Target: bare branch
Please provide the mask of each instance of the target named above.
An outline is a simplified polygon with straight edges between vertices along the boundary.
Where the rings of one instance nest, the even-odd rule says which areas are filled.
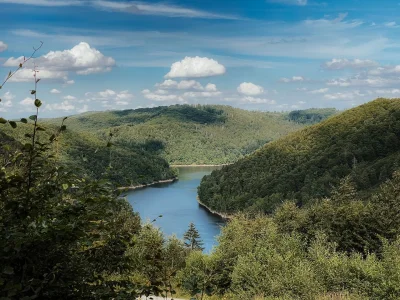
[[[27,58],[27,60],[24,56],[24,61],[20,63],[16,70],[15,69],[12,73],[11,70],[7,77],[4,81],[0,86],[0,89],[7,83],[9,79],[15,75],[19,70],[23,68],[23,67],[30,59],[34,58],[34,56],[39,49],[43,46],[43,42],[41,40],[40,42],[40,46],[36,48],[34,46],[33,49],[34,50],[30,57]]]

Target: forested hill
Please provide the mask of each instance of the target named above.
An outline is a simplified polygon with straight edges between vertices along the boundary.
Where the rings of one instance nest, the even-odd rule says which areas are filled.
[[[289,120],[287,114],[281,113],[271,113],[248,111],[227,106],[209,105],[201,106],[179,105],[165,107],[147,108],[132,110],[100,112],[90,113],[73,116],[68,119],[68,125],[72,130],[80,132],[90,132],[103,140],[111,130],[114,134],[115,144],[120,145],[126,148],[137,147],[162,156],[171,164],[218,164],[231,163],[253,152],[268,142],[279,138],[306,126]],[[59,118],[47,121],[55,124],[60,123]]]
[[[379,183],[387,179],[400,165],[400,99],[378,99],[369,103],[344,112],[321,123],[304,129],[267,145],[253,154],[204,178],[199,188],[199,197],[202,202],[211,208],[220,212],[253,211],[271,212],[286,199],[293,199],[300,205],[306,204],[313,198],[328,196],[333,186],[337,185],[340,178],[350,175],[355,182],[358,188],[366,194]]]
[[[67,130],[60,135],[57,142],[53,146],[53,154],[60,163],[65,166],[78,172],[83,172],[93,178],[105,178],[105,176],[116,184],[122,186],[146,184],[156,181],[174,178],[176,174],[174,170],[170,168],[168,163],[162,158],[149,151],[145,151],[146,145],[137,145],[129,148],[116,144],[111,147],[107,147],[108,137],[102,139],[88,132],[77,132],[67,126]],[[7,144],[11,147],[18,148],[22,145],[30,141],[31,137],[24,135],[31,130],[31,124],[26,124],[19,123],[17,128],[14,129],[8,126],[1,126],[0,131],[0,143]],[[48,142],[50,136],[57,131],[57,126],[49,124],[44,125],[40,125],[47,131],[38,132],[39,142]],[[57,125],[61,125],[61,121]]]

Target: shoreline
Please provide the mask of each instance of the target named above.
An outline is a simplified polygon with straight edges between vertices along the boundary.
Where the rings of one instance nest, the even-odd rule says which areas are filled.
[[[148,184],[144,184],[140,185],[125,187],[120,187],[117,189],[124,190],[134,190],[149,187],[157,184],[168,183],[172,183],[178,180],[178,177],[173,178],[164,180],[162,180],[156,181]]]
[[[202,203],[198,197],[196,197],[197,201],[201,207],[205,208],[209,213],[216,215],[225,220],[230,220],[235,216],[226,214],[220,213],[218,212],[213,210],[203,203]]]
[[[221,167],[233,164],[231,163],[229,164],[208,164],[192,165],[185,164],[181,165],[171,164],[170,167]]]

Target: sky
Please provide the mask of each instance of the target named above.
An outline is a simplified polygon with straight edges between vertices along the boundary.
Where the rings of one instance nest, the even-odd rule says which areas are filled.
[[[33,69],[35,65],[39,79],[37,96],[43,103],[40,113],[42,117],[64,116],[91,111],[130,109],[178,104],[223,104],[251,110],[278,111],[330,107],[347,109],[380,97],[395,98],[400,96],[400,1],[384,0],[149,0],[137,1],[94,0],[0,0],[0,80],[32,54],[34,47],[42,46],[35,54],[0,90],[0,116],[8,119],[25,116],[34,111],[33,99],[30,91],[34,88]]]

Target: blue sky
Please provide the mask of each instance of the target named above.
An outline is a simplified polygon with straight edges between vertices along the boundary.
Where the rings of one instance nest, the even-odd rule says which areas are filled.
[[[7,118],[24,116],[34,110],[29,91],[33,85],[32,72],[33,62],[38,66],[40,81],[37,95],[44,103],[41,115],[47,117],[60,116],[95,110],[127,109],[182,103],[219,104],[230,105],[247,109],[277,111],[321,107],[349,108],[380,97],[400,97],[400,41],[399,1],[353,0],[175,0],[168,1],[56,0],[0,0],[1,33],[0,38],[0,70],[5,76],[20,63],[24,55],[29,56],[34,46],[44,43],[37,55],[0,90],[0,114]]]

